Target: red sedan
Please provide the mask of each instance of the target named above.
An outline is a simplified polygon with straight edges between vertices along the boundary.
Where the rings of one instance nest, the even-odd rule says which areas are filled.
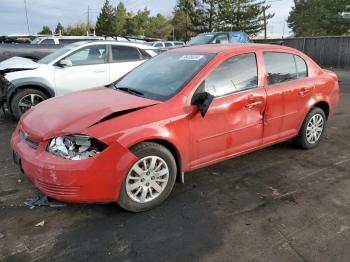
[[[135,212],[150,209],[164,201],[170,195],[176,179],[183,181],[184,172],[189,171],[291,139],[299,146],[306,149],[314,148],[319,144],[327,120],[333,113],[339,99],[339,88],[336,75],[332,72],[322,69],[306,55],[296,50],[280,46],[256,44],[239,45],[206,45],[172,50],[153,58],[110,86],[70,94],[45,101],[27,112],[20,121],[12,137],[11,144],[14,151],[14,159],[42,192],[58,200],[76,202],[102,202],[117,201],[122,208]]]

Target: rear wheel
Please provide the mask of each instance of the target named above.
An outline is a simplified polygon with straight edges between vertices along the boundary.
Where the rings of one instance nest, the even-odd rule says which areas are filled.
[[[326,122],[326,118],[325,114],[323,110],[317,107],[314,107],[308,114],[304,121],[301,129],[297,137],[293,139],[293,142],[298,146],[305,149],[310,149],[316,147],[319,143],[322,136],[324,132]]]
[[[15,118],[20,119],[21,116],[28,110],[32,107],[47,99],[48,99],[47,95],[40,91],[35,89],[25,89],[18,91],[13,97],[10,104],[12,113],[15,117]]]
[[[153,208],[163,202],[170,194],[174,185],[176,177],[176,163],[174,158],[170,151],[162,145],[151,142],[146,142],[135,146],[130,150],[139,158],[132,166],[126,175],[123,182],[118,203],[121,207],[129,211],[136,212],[146,211]]]

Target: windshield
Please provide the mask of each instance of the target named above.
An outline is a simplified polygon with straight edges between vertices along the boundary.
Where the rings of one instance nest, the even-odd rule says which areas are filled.
[[[36,38],[32,41],[31,42],[30,44],[38,44],[39,43],[41,39],[40,38]]]
[[[115,88],[123,90],[128,90],[143,96],[144,97],[156,100],[164,101],[172,97],[184,87],[199,71],[201,69],[214,57],[214,54],[200,53],[168,52],[166,52],[151,59],[139,66],[124,77],[115,84]]]
[[[75,43],[73,44],[71,44],[59,49],[48,55],[38,61],[38,63],[43,64],[49,64],[58,58],[63,55],[80,45],[81,44]]]
[[[190,40],[188,43],[190,45],[195,45],[208,44],[215,35],[213,34],[200,34]]]

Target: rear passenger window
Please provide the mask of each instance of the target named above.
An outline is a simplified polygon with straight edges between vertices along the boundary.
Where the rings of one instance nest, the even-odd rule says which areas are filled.
[[[225,61],[209,75],[205,81],[205,90],[216,97],[220,96],[249,89],[256,88],[258,84],[257,66],[255,54],[251,53],[250,54],[246,54],[235,56]]]
[[[119,46],[113,45],[112,48],[112,62],[131,61],[136,61],[141,60],[141,55],[137,48],[126,46]]]
[[[291,54],[274,52],[265,52],[263,56],[265,62],[268,80],[269,85],[277,84],[290,81],[297,79],[297,73],[296,64],[294,58],[295,57]]]
[[[299,78],[304,78],[308,76],[308,71],[306,63],[302,58],[296,55],[294,56],[295,60],[297,69],[298,77]]]

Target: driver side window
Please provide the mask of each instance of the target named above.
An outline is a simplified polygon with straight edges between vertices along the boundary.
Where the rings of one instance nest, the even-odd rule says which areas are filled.
[[[90,65],[101,64],[106,63],[106,45],[95,45],[91,46],[85,47],[77,51],[72,54],[67,56],[68,57],[64,58],[71,61],[73,66]]]
[[[256,58],[254,53],[249,53],[235,56],[225,61],[210,74],[205,81],[205,91],[216,97],[218,97],[237,92],[255,88],[258,86],[258,80],[257,65]]]
[[[217,35],[213,41],[213,43],[217,43],[224,44],[229,43],[229,42],[227,34],[220,34],[218,35]]]

